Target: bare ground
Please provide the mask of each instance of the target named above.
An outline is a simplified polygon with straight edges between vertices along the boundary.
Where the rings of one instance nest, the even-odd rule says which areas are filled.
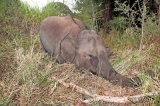
[[[78,71],[80,70],[75,69],[74,65],[72,64],[58,64],[57,66],[53,68],[53,72],[50,77],[54,76],[55,77],[58,79],[62,80],[66,83],[72,83],[76,85],[85,89],[91,93],[105,96],[122,97],[127,97],[135,95],[141,94],[141,92],[140,88],[123,88],[119,86],[111,84],[110,82],[102,78],[92,74],[91,73],[84,70]],[[66,106],[70,105],[77,106],[86,106],[93,105],[98,106],[96,105],[103,106],[127,106],[136,105],[136,103],[119,104],[115,103],[106,103],[102,101],[96,102],[98,101],[94,101],[88,104],[82,103],[85,100],[87,100],[91,98],[83,94],[81,94],[75,91],[74,87],[72,88],[67,88],[60,84],[57,84],[57,87],[50,98],[50,99],[54,100],[55,104],[57,101],[57,105],[59,105],[59,103]],[[147,99],[146,99],[139,101],[142,102],[138,105],[142,105]],[[147,104],[147,102],[145,102],[146,106]]]

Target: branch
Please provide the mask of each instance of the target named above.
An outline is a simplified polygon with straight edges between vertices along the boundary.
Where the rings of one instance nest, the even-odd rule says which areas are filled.
[[[88,91],[87,90],[76,85],[72,83],[65,83],[65,82],[61,80],[56,78],[56,77],[53,76],[52,79],[53,79],[64,86],[68,88],[72,88],[72,90],[76,90],[78,92],[82,94],[84,94],[93,98],[94,99],[85,100],[82,102],[88,103],[94,100],[95,101],[101,101],[113,103],[127,103],[133,101],[135,102],[140,100],[140,99],[144,98],[148,96],[157,96],[160,92],[160,91],[152,92],[138,95],[126,97],[120,97],[104,96],[96,94],[93,94]]]

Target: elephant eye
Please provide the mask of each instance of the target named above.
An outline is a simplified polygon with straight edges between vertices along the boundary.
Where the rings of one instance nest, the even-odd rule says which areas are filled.
[[[90,60],[95,59],[93,58],[98,58],[90,54],[87,55],[85,55],[85,59],[86,58]]]
[[[91,59],[91,56],[89,55],[85,55],[83,56],[87,59]]]
[[[89,55],[90,58],[94,58],[94,56],[90,54]]]

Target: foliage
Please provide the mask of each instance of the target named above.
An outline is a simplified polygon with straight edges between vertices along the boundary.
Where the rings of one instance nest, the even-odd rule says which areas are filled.
[[[132,7],[130,7],[130,6],[127,1],[126,1],[122,3],[121,3],[117,1],[116,0],[115,5],[116,6],[115,11],[116,11],[120,12],[119,16],[123,16],[125,19],[127,23],[128,21],[128,24],[127,24],[129,27],[135,25],[133,26],[137,27],[137,23],[135,23],[135,20],[140,21],[141,23],[141,20],[139,16],[137,19],[137,15],[138,17],[141,13],[138,12],[142,10],[135,10],[134,7],[137,3],[137,2],[134,3]]]
[[[10,37],[10,38],[18,34],[19,35],[27,34],[31,34],[35,33],[34,31],[38,29],[38,25],[42,18],[39,10],[38,9],[34,9],[30,8],[27,4],[24,4],[18,0],[14,0],[8,1],[3,0],[2,2],[6,7],[3,8],[0,17],[0,21],[2,22],[0,26],[1,30],[2,28],[1,32],[2,34]]]
[[[112,30],[114,29],[117,30],[122,30],[126,29],[127,25],[127,22],[124,17],[115,17],[107,23],[106,22],[106,26]]]
[[[94,2],[92,1],[94,0],[77,0],[76,3],[75,8],[74,8],[76,12],[74,15],[76,18],[80,19],[85,23],[88,28],[90,28],[94,29],[95,14],[96,14],[98,6],[99,5]]]
[[[48,4],[44,7],[43,6],[42,13],[47,15],[44,16],[62,16],[70,14],[72,17],[73,15],[73,14],[71,10],[63,3],[57,2],[52,2]]]

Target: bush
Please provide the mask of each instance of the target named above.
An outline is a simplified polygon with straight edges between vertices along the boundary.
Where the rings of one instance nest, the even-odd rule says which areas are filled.
[[[109,21],[110,22],[106,23],[106,26],[111,29],[119,30],[123,30],[126,29],[128,23],[126,21],[124,17],[114,17],[114,19]]]

